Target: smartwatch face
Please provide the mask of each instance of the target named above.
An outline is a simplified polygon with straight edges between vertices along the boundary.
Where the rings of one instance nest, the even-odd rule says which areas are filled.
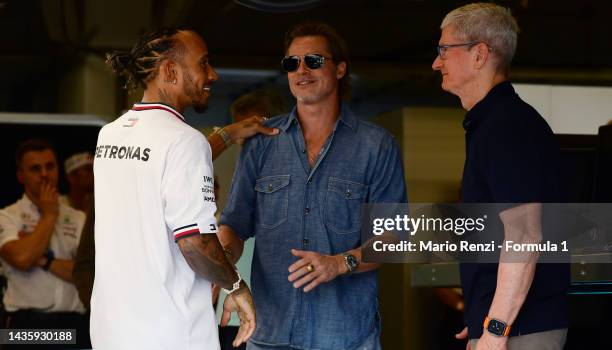
[[[504,333],[506,326],[506,325],[501,322],[494,319],[491,319],[488,324],[487,329],[490,333],[500,336],[502,336]]]

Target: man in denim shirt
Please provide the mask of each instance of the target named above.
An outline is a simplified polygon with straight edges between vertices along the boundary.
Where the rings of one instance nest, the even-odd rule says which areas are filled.
[[[231,260],[236,261],[241,254],[243,241],[253,236],[257,237],[252,267],[252,286],[258,320],[256,331],[246,349],[379,349],[380,320],[378,316],[376,264],[361,262],[360,210],[363,203],[395,203],[407,201],[400,151],[391,135],[382,128],[360,120],[339,100],[348,93],[349,63],[346,46],[335,30],[325,24],[310,23],[297,26],[286,34],[283,68],[287,73],[291,91],[298,103],[291,113],[271,119],[267,124],[282,130],[275,138],[255,137],[245,143],[234,175],[229,202],[221,216],[220,240]]]

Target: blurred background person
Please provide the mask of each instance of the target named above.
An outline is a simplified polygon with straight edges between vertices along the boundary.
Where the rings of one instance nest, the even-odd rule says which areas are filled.
[[[276,90],[269,88],[255,90],[240,96],[230,105],[230,115],[235,123],[256,115],[262,116],[268,118],[288,112],[283,97]]]
[[[0,211],[0,256],[5,267],[8,284],[3,300],[7,313],[5,327],[12,329],[76,329],[77,347],[89,346],[87,323],[84,317],[85,308],[77,296],[77,291],[72,281],[72,271],[77,247],[86,216],[81,212],[59,202],[57,188],[59,173],[55,150],[46,140],[30,139],[18,145],[15,156],[17,168],[17,179],[24,187],[24,195],[16,202]],[[18,349],[31,348],[41,349],[40,345],[33,346],[19,345]],[[66,344],[58,348],[67,348]]]
[[[94,188],[93,165],[93,155],[88,152],[81,152],[72,155],[65,160],[64,165],[65,171],[69,186],[69,191],[67,195],[60,196],[60,202],[82,211],[86,211],[87,207],[87,196],[92,196]]]

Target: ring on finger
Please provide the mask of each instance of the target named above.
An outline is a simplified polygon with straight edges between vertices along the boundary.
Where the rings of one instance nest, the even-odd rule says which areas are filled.
[[[310,273],[314,271],[315,271],[314,265],[310,264],[309,263],[306,267],[307,271]]]

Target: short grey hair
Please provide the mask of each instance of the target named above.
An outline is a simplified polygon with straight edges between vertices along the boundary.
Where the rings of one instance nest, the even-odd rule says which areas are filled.
[[[515,18],[512,15],[509,9],[490,3],[473,3],[458,8],[452,11],[445,16],[440,27],[442,29],[448,26],[453,26],[458,39],[473,42],[484,42],[490,47],[498,59],[497,69],[507,73],[516,50],[517,38],[519,32],[519,28]]]

